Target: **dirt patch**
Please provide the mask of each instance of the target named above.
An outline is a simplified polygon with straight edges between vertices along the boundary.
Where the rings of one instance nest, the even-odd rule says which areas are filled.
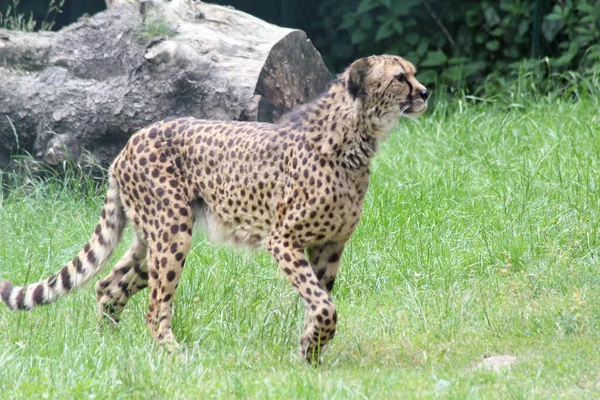
[[[493,356],[484,356],[484,360],[479,362],[470,369],[475,371],[483,369],[490,370],[496,372],[500,372],[503,368],[508,367],[517,361],[517,357],[510,355],[495,355]]]

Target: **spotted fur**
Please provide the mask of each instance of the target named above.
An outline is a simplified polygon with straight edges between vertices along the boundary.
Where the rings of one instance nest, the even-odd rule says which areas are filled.
[[[278,124],[208,121],[191,118],[168,119],[154,124],[135,133],[111,166],[106,201],[94,234],[77,256],[57,273],[37,283],[14,288],[7,280],[0,283],[0,296],[10,309],[28,310],[35,306],[52,302],[84,284],[103,268],[119,241],[126,221],[132,222],[136,234],[132,246],[104,279],[96,283],[98,314],[115,323],[131,296],[146,287],[150,288],[150,302],[146,320],[152,335],[163,345],[172,350],[177,344],[171,329],[173,297],[192,241],[192,228],[196,220],[203,220],[211,233],[220,239],[267,249],[306,304],[304,332],[300,341],[300,354],[310,361],[316,359],[324,345],[333,337],[336,329],[337,315],[331,296],[343,249],[359,222],[369,181],[369,165],[379,142],[396,123],[399,116],[418,116],[426,109],[428,92],[415,78],[414,66],[400,57],[384,55],[357,60],[318,99],[288,115]]]

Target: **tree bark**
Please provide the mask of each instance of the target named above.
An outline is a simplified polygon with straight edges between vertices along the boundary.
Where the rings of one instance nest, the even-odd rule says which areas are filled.
[[[108,165],[133,132],[164,117],[188,115],[206,119],[276,121],[281,114],[299,104],[309,101],[326,88],[330,75],[319,54],[302,31],[278,27],[233,9],[190,0],[174,0],[169,3],[155,0],[141,2],[113,1],[106,11],[81,20],[57,32],[30,33],[0,30],[0,167],[7,166],[11,155],[25,151],[48,164],[56,165],[69,158],[78,162],[83,154],[91,153],[102,165]]]

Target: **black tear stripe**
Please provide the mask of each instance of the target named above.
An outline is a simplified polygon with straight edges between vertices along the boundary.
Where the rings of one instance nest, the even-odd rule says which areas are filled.
[[[407,80],[406,79],[406,83],[409,87],[409,98],[413,96],[412,95],[414,89],[411,83]]]

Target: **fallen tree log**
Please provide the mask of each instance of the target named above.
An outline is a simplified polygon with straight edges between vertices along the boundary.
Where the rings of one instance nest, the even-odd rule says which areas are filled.
[[[278,27],[233,9],[190,0],[127,2],[113,0],[106,11],[81,20],[57,32],[30,33],[0,30],[0,167],[6,167],[12,154],[25,151],[47,164],[56,165],[69,158],[77,162],[83,154],[91,153],[102,165],[107,166],[134,131],[164,117],[186,115],[209,119],[275,121],[284,112],[313,98],[326,88],[330,75],[319,54],[302,31]]]

